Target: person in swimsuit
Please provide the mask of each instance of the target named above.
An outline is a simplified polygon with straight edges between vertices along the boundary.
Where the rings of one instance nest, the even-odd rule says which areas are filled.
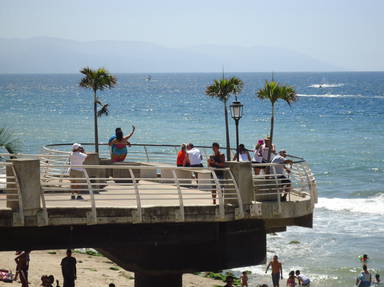
[[[130,146],[129,138],[131,138],[135,131],[135,126],[132,126],[132,132],[127,136],[123,136],[123,132],[122,132],[121,128],[116,128],[115,132],[115,136],[113,136],[110,138],[108,143],[111,148],[111,158],[112,162],[121,162],[125,160],[127,153],[127,146]]]
[[[289,278],[287,280],[286,286],[289,287],[295,287],[296,285],[296,278],[294,270],[293,272],[292,270],[289,274]]]
[[[272,266],[272,277],[273,287],[279,287],[279,282],[280,278],[283,279],[283,276],[282,265],[278,260],[278,256],[274,254],[273,258],[272,262],[271,260],[267,267],[265,272],[266,274],[270,266],[271,268]]]

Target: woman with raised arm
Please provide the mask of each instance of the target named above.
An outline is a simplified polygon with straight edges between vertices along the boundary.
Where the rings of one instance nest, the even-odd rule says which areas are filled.
[[[129,141],[128,141],[133,135],[135,131],[135,126],[132,125],[132,129],[131,133],[127,136],[124,136],[122,131],[121,128],[116,128],[115,132],[115,136],[113,136],[110,138],[108,143],[111,148],[111,158],[112,162],[121,162],[125,160],[127,153],[127,146],[131,145]]]

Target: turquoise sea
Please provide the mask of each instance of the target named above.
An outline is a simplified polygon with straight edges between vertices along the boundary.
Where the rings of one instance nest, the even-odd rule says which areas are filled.
[[[297,267],[321,286],[352,286],[360,266],[356,256],[366,253],[371,257],[369,267],[374,272],[384,273],[384,89],[384,72],[341,72],[337,73],[274,73],[276,81],[294,86],[301,98],[290,107],[282,102],[278,104],[274,141],[278,148],[286,148],[290,154],[304,157],[311,165],[318,182],[319,200],[315,212],[313,229],[293,227],[286,232],[268,236],[268,259],[277,253],[282,260],[285,273]],[[173,143],[191,142],[201,145],[209,145],[215,140],[225,145],[223,103],[204,95],[205,87],[221,74],[152,74],[152,81],[145,81],[145,74],[117,74],[118,84],[114,89],[99,93],[101,100],[110,104],[110,115],[99,120],[100,139],[105,142],[112,135],[115,128],[119,126],[128,132],[132,123],[136,125],[137,131],[131,142],[138,143]],[[78,88],[80,74],[65,75],[0,75],[0,125],[12,128],[23,143],[23,152],[39,153],[41,146],[48,143],[91,142],[93,137],[92,99],[90,91]],[[250,148],[269,131],[270,103],[258,100],[255,95],[256,90],[262,87],[265,80],[272,78],[270,73],[234,73],[246,83],[239,99],[244,105],[244,116],[240,122],[240,141]],[[254,266],[243,268],[253,271],[253,283],[266,267]],[[230,119],[231,141],[235,142],[234,122]],[[300,244],[289,244],[298,240]]]

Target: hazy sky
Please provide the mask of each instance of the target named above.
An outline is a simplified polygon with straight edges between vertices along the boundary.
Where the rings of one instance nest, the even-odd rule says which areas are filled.
[[[334,65],[356,70],[384,70],[384,15],[384,0],[278,0],[239,0],[235,1],[217,0],[139,0],[135,1],[125,0],[67,0],[63,1],[47,0],[0,0],[0,38],[22,38],[40,36],[47,36],[85,41],[90,40],[119,40],[152,42],[169,47],[180,47],[207,44],[249,46],[259,45],[289,48]]]

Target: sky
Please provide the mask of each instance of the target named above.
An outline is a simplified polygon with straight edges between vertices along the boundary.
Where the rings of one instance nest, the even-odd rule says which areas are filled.
[[[342,67],[348,70],[384,70],[384,39],[382,30],[384,26],[384,1],[380,0],[256,0],[239,0],[235,1],[219,0],[144,0],[140,1],[122,0],[67,0],[63,1],[49,0],[0,0],[0,38],[55,37],[81,41],[100,40],[140,41],[153,43],[168,47],[186,47],[210,44],[218,45],[282,47],[296,51],[333,65]]]

